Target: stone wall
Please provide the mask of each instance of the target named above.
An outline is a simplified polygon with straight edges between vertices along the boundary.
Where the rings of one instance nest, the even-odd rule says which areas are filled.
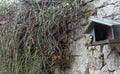
[[[72,52],[73,57],[74,59],[70,69],[66,70],[65,74],[120,74],[120,57],[119,50],[120,46],[119,44],[113,45],[104,45],[102,52],[101,50],[101,46],[93,47],[89,47],[89,49],[86,48],[85,43],[87,39],[87,37],[83,35],[83,37],[79,39],[78,39],[71,44],[70,48]],[[92,6],[91,8],[95,10],[97,12],[92,16],[97,17],[101,17],[110,18],[114,20],[120,21],[120,0],[83,0],[83,2]],[[81,31],[77,31],[77,37],[80,33],[81,36]],[[94,48],[95,48],[95,50],[91,50]]]

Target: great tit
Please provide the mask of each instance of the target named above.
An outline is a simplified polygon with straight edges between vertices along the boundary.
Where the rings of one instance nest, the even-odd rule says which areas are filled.
[[[88,40],[87,43],[87,50],[89,46],[91,43],[92,45],[93,39],[93,35],[90,35]]]

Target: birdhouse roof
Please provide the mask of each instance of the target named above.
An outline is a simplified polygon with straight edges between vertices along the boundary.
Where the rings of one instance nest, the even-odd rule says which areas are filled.
[[[87,33],[85,34],[90,33],[90,31],[93,27],[93,25],[102,25],[111,26],[116,25],[120,25],[120,22],[110,19],[104,18],[94,18],[96,17],[92,18],[94,17],[88,19],[91,21],[89,25],[85,28],[85,32],[83,33]]]

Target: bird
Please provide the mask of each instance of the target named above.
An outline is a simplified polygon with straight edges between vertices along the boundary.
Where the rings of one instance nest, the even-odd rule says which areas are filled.
[[[89,45],[93,43],[93,35],[90,35],[88,40],[87,43],[87,50],[89,46]]]

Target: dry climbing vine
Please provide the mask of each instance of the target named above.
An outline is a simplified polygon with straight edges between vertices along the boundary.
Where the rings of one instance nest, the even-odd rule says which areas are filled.
[[[89,16],[88,15],[84,13],[87,11],[87,8],[83,8],[82,4],[85,5],[79,0],[31,0],[21,0],[20,2],[10,5],[2,7],[1,8],[0,10],[2,10],[0,14],[1,18],[0,20],[4,20],[6,22],[3,24],[1,24],[0,29],[0,45],[2,60],[2,71],[3,73],[16,74],[53,74],[55,68],[58,67],[63,70],[70,67],[71,51],[70,53],[69,47],[71,42],[74,37],[73,35],[75,34],[76,28],[81,28],[80,23],[81,18],[86,18]]]

